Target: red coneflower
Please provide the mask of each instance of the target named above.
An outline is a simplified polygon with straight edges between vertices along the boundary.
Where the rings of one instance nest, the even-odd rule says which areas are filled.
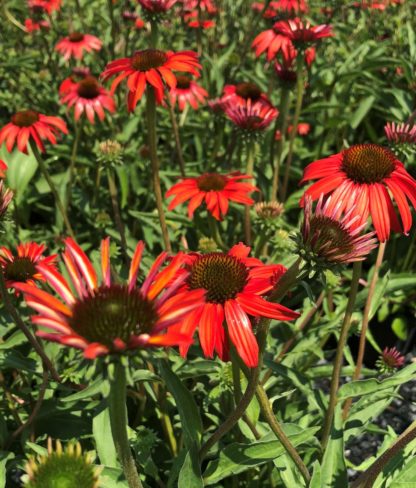
[[[240,129],[245,131],[252,132],[261,131],[267,129],[276,118],[279,112],[272,105],[259,101],[252,103],[250,99],[248,99],[245,105],[233,105],[227,104],[225,111],[226,116]]]
[[[291,42],[289,38],[278,29],[281,23],[282,22],[276,22],[271,29],[264,31],[257,35],[252,44],[252,48],[255,49],[255,54],[258,58],[262,53],[267,51],[267,60],[270,61],[274,58],[279,51],[282,51],[288,58],[288,51],[293,47]]]
[[[214,14],[217,12],[217,8],[214,3],[213,0],[182,0],[184,5],[184,9],[187,10],[197,10],[199,9],[203,11],[207,11],[210,14]]]
[[[313,26],[308,22],[304,22],[298,18],[275,22],[274,27],[275,31],[289,39],[294,44],[303,47],[312,43],[316,43],[320,39],[333,36],[332,27],[328,25],[324,24]]]
[[[208,95],[207,91],[203,88],[195,81],[188,76],[184,75],[177,75],[176,78],[177,82],[176,86],[170,89],[170,98],[172,106],[174,106],[178,100],[179,111],[183,111],[188,103],[195,111],[197,109],[200,103],[204,104]]]
[[[338,201],[336,205],[332,205],[331,196],[324,202],[322,193],[314,213],[312,197],[307,196],[305,200],[304,213],[304,219],[301,231],[301,239],[298,243],[298,249],[300,256],[312,266],[323,269],[335,265],[364,260],[369,253],[377,246],[377,240],[374,232],[360,235],[368,223],[357,226],[356,222],[360,219],[358,215],[353,216],[353,206],[343,215],[341,210],[343,206],[342,201]]]
[[[271,104],[267,96],[255,83],[251,82],[243,82],[233,85],[226,85],[223,90],[223,99],[232,106],[239,105],[245,105],[249,99],[252,103],[259,102],[263,102],[269,107],[271,107]]]
[[[61,118],[52,116],[47,116],[39,113],[33,110],[25,110],[16,113],[12,116],[10,122],[0,129],[0,145],[5,142],[7,151],[11,152],[16,142],[19,151],[27,153],[27,146],[29,139],[33,139],[40,151],[44,153],[45,149],[42,140],[46,139],[52,144],[57,144],[56,135],[60,132],[67,134],[68,130],[66,124]]]
[[[389,238],[391,226],[394,231],[401,230],[391,199],[391,195],[397,203],[403,226],[403,232],[407,234],[411,228],[412,220],[411,213],[407,199],[416,207],[416,181],[408,174],[403,165],[389,149],[375,144],[358,144],[329,157],[313,162],[305,168],[302,182],[316,179],[320,179],[305,191],[305,195],[310,195],[314,200],[320,197],[321,193],[332,194],[331,206],[336,206],[339,201],[343,201],[341,210],[348,209],[354,206],[353,215],[361,216],[356,225],[361,225],[371,216],[374,227],[381,242],[385,241]]]
[[[3,271],[5,278],[7,287],[15,287],[16,283],[26,283],[33,286],[36,281],[44,281],[44,277],[42,273],[38,271],[36,267],[41,264],[46,268],[50,270],[56,270],[56,255],[43,256],[46,249],[45,245],[32,242],[18,244],[16,248],[16,254],[12,253],[7,247],[0,247],[0,265]]]
[[[390,348],[386,347],[383,351],[379,359],[377,360],[376,364],[382,373],[390,373],[394,372],[394,370],[399,368],[403,365],[405,361],[405,357],[394,347]]]
[[[3,180],[0,180],[0,220],[2,220],[7,211],[9,205],[12,199],[14,194],[12,190],[5,188]]]
[[[220,220],[228,213],[229,201],[247,205],[251,205],[255,202],[248,197],[248,193],[259,190],[249,183],[241,182],[242,179],[252,179],[250,175],[231,173],[232,174],[223,175],[216,173],[207,173],[195,178],[186,178],[182,180],[169,189],[166,194],[167,197],[174,196],[174,199],[170,203],[168,209],[171,210],[180,204],[189,200],[188,211],[189,218],[193,218],[194,211],[205,201],[207,209],[215,219]]]
[[[264,18],[272,18],[278,15],[279,11],[292,12],[307,12],[307,6],[305,0],[277,0],[269,2],[268,6],[263,15]],[[252,4],[252,9],[261,13],[264,9],[264,2],[256,2]]]
[[[138,242],[131,264],[127,284],[112,283],[109,254],[109,238],[103,240],[101,248],[101,261],[102,283],[98,282],[97,274],[92,264],[80,247],[68,237],[63,259],[75,293],[63,275],[41,264],[36,267],[62,300],[36,287],[20,283],[15,288],[24,293],[27,304],[40,314],[31,318],[33,323],[52,331],[38,330],[37,335],[46,339],[83,350],[84,358],[93,359],[99,356],[147,346],[163,346],[184,345],[189,343],[189,338],[180,333],[170,330],[170,326],[180,323],[186,315],[198,305],[204,294],[203,290],[187,291],[178,291],[189,274],[183,270],[178,273],[184,261],[184,254],[179,254],[171,260],[167,266],[161,270],[162,265],[168,258],[166,251],[159,255],[152,266],[142,285],[137,286],[137,277],[144,246],[142,242]]]
[[[94,36],[89,34],[85,34],[78,32],[72,32],[69,36],[62,39],[56,44],[55,49],[62,54],[65,61],[69,60],[71,58],[82,59],[84,52],[90,52],[94,50],[99,51],[102,47],[102,43],[100,39]]]
[[[53,13],[52,12],[60,9],[62,0],[28,0],[28,7],[33,10],[40,9],[44,10],[45,11],[49,14]]]
[[[207,294],[199,301],[199,306],[190,314],[178,328],[183,333],[190,336],[198,329],[201,346],[206,357],[213,357],[214,350],[222,360],[227,360],[229,356],[229,339],[235,347],[239,355],[248,367],[257,367],[259,350],[249,316],[257,318],[266,317],[282,321],[296,319],[299,314],[279,304],[269,302],[263,298],[272,289],[286,269],[280,265],[266,265],[256,258],[249,257],[250,248],[241,243],[232,247],[228,253],[216,252],[202,255],[195,253],[188,256],[190,273],[185,282],[185,288],[190,291],[201,289]],[[186,355],[189,345],[180,346],[181,355]]]
[[[205,29],[203,30],[209,29],[215,26],[215,21],[206,19],[207,20],[199,20],[199,12],[197,11],[191,11],[193,12],[186,13],[184,16],[184,21],[187,22],[187,26],[191,28],[200,28]]]
[[[384,129],[386,137],[389,141],[398,144],[416,144],[416,125],[412,125],[403,123],[400,124],[392,122],[393,123],[387,123]]]
[[[8,168],[7,164],[2,160],[0,158],[0,179],[4,179],[6,177],[6,173],[5,173]]]
[[[177,82],[176,78],[172,71],[175,70],[190,73],[198,77],[199,75],[198,69],[202,67],[198,62],[198,56],[194,51],[166,52],[156,49],[145,49],[147,50],[136,51],[131,57],[118,59],[109,63],[105,69],[101,76],[105,80],[117,75],[111,86],[111,93],[113,93],[119,84],[126,78],[129,91],[127,100],[128,110],[132,112],[141,98],[148,83],[154,88],[157,103],[161,104],[164,96],[164,82],[171,88],[175,87]]]
[[[115,111],[115,104],[112,96],[100,85],[95,77],[91,76],[88,76],[77,83],[72,84],[61,98],[62,103],[67,104],[68,108],[74,107],[74,117],[77,122],[84,111],[91,124],[94,124],[95,114],[102,120],[105,118],[104,108],[111,113]]]
[[[30,18],[29,19],[25,19],[24,23],[26,31],[29,33],[32,33],[39,30],[44,29],[49,29],[50,27],[50,23],[46,20],[41,20],[37,21]]]
[[[166,12],[170,9],[176,4],[178,0],[138,0],[139,4],[148,12],[158,14]]]
[[[298,123],[296,130],[299,135],[307,135],[310,131],[311,126],[310,125],[309,123]],[[289,125],[287,131],[289,135],[292,130],[293,130],[293,125]]]
[[[74,67],[70,76],[63,80],[59,87],[59,95],[62,96],[67,92],[71,90],[73,87],[77,85],[79,81],[91,75],[90,69],[87,67]]]

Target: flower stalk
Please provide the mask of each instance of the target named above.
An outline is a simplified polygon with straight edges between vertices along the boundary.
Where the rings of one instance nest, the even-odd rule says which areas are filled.
[[[371,281],[369,286],[368,293],[364,310],[361,328],[359,346],[357,357],[356,365],[352,379],[352,381],[358,380],[360,376],[363,364],[368,326],[370,318],[369,316],[379,275],[379,271],[382,264],[386,246],[386,242],[380,242],[374,270]],[[352,403],[352,399],[348,399],[345,403],[343,410],[343,419],[345,420],[348,416],[349,411]]]
[[[127,388],[125,367],[119,362],[114,362],[114,368],[113,377],[110,381],[110,392],[108,402],[112,435],[114,444],[127,481],[129,488],[144,488],[139,477],[135,462],[132,455],[128,440],[127,429],[128,422],[126,404],[126,392]]]
[[[361,260],[353,264],[353,273],[347,305],[342,325],[335,358],[334,363],[330,389],[330,395],[328,407],[322,432],[321,446],[322,445],[323,452],[327,445],[333,421],[335,408],[337,401],[337,396],[343,360],[344,351],[350,329],[352,314],[353,314],[361,272]]]
[[[180,172],[182,177],[186,177],[185,165],[179,131],[178,125],[175,113],[171,103],[169,99],[168,99],[167,103],[173,131],[175,140],[177,158],[178,158]]]
[[[129,259],[127,251],[127,241],[126,241],[124,225],[122,220],[121,215],[120,209],[118,201],[118,193],[117,188],[114,177],[113,169],[110,166],[107,170],[107,177],[109,189],[113,210],[115,222],[119,232],[120,238],[121,247],[124,259],[128,263]]]
[[[65,209],[67,211],[71,203],[72,195],[72,191],[73,181],[75,173],[75,168],[78,150],[80,138],[82,131],[82,120],[75,124],[75,135],[72,150],[69,169],[69,175],[67,187],[67,193]]]
[[[303,72],[304,66],[303,53],[299,51],[296,61],[296,72],[297,80],[296,84],[297,88],[296,93],[296,100],[295,111],[293,119],[293,129],[290,133],[289,138],[289,148],[286,163],[286,167],[281,194],[281,200],[285,201],[287,193],[290,174],[291,167],[293,158],[294,144],[301,112],[304,92],[304,81]]]
[[[58,192],[58,191],[48,171],[47,167],[40,154],[35,142],[30,138],[30,146],[35,157],[37,161],[42,174],[47,182],[52,193],[54,197],[56,205],[63,219],[66,230],[71,237],[75,238],[73,230],[66,211]]]
[[[247,151],[246,174],[253,178],[254,170],[254,165],[256,153],[256,145],[255,141],[247,141]],[[251,244],[252,236],[251,228],[250,207],[249,205],[245,205],[244,223],[245,241],[248,246],[252,245]]]

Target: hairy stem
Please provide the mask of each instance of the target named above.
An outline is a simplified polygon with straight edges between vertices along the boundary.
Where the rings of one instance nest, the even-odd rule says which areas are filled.
[[[358,380],[360,376],[362,368],[366,344],[366,337],[370,318],[369,317],[370,312],[375,290],[379,275],[379,271],[383,260],[386,244],[386,242],[380,242],[379,248],[371,281],[369,286],[367,298],[363,314],[360,336],[359,347],[357,358],[356,365],[352,379],[352,381]],[[345,403],[343,410],[343,419],[345,420],[348,416],[349,411],[352,403],[352,399],[348,399]]]
[[[72,195],[72,191],[73,181],[75,173],[75,168],[77,155],[79,144],[80,137],[82,130],[82,121],[77,122],[79,123],[75,123],[75,135],[72,150],[69,169],[69,177],[67,187],[67,193],[65,205],[65,210],[67,211],[71,203]]]
[[[356,262],[353,266],[353,273],[347,305],[342,325],[336,353],[331,381],[329,403],[325,418],[322,434],[322,438],[321,442],[322,448],[324,451],[328,442],[333,420],[335,407],[337,402],[337,396],[341,371],[343,362],[344,349],[346,344],[351,323],[351,319],[354,309],[361,272],[361,262]]]
[[[246,170],[246,174],[253,178],[254,175],[254,166],[256,151],[256,146],[255,141],[249,141],[247,144],[247,155]],[[252,237],[251,226],[250,209],[250,205],[245,205],[244,224],[245,242],[249,247],[251,244]]]
[[[147,89],[146,111],[148,130],[148,142],[150,154],[151,165],[154,190],[159,219],[165,250],[171,253],[171,246],[163,205],[163,198],[161,188],[159,170],[159,162],[157,154],[156,129],[156,107],[155,94],[153,88],[149,86]],[[153,24],[152,26],[152,32],[153,30]]]
[[[175,140],[177,158],[178,158],[179,165],[181,176],[184,177],[186,176],[185,165],[180,137],[179,130],[174,109],[169,99],[167,100],[168,108]]]
[[[47,169],[46,165],[41,156],[35,142],[32,140],[30,140],[30,145],[33,153],[37,161],[42,174],[47,182],[52,193],[54,197],[56,205],[62,217],[67,231],[70,236],[75,239],[75,236],[67,214],[56,187]]]
[[[282,201],[285,201],[287,193],[291,166],[293,158],[294,143],[297,132],[297,128],[301,112],[304,92],[304,84],[303,71],[304,63],[302,54],[298,52],[297,61],[297,67],[296,71],[297,77],[297,84],[296,103],[292,130],[289,136],[289,146],[288,155],[285,163],[286,167],[282,189],[281,196]]]
[[[113,210],[115,222],[120,235],[121,248],[125,262],[128,263],[129,259],[127,251],[127,245],[124,226],[122,219],[119,205],[118,200],[118,194],[117,187],[115,182],[113,170],[112,168],[108,168],[107,172],[107,176],[109,189]]]
[[[23,333],[33,348],[42,360],[45,369],[49,371],[53,379],[58,382],[62,381],[54,366],[51,361],[45,353],[39,341],[33,335],[20,317],[9,296],[3,271],[0,271],[0,289],[3,303],[6,310],[12,318],[16,325]]]
[[[110,385],[110,392],[108,400],[111,429],[114,444],[128,484],[129,488],[144,488],[139,477],[135,462],[132,455],[127,434],[127,428],[128,422],[126,404],[126,392],[127,388],[126,381],[126,374],[124,366],[119,361],[114,364],[114,376],[111,380]]]

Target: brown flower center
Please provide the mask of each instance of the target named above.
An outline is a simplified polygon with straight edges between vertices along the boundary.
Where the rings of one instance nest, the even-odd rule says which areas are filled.
[[[77,91],[79,96],[83,98],[89,99],[93,99],[97,97],[100,93],[100,87],[98,82],[96,78],[92,76],[88,76],[81,80],[78,84]]]
[[[121,285],[113,285],[109,287],[102,286],[86,297],[78,300],[73,306],[72,310],[73,314],[70,320],[70,326],[75,332],[90,342],[98,342],[113,349],[113,341],[118,338],[127,343],[132,335],[137,335],[150,333],[158,318],[158,315],[153,302],[144,297],[136,290],[129,291],[127,286]]]
[[[6,264],[4,270],[5,276],[7,280],[17,282],[25,282],[33,277],[37,273],[34,262],[28,257],[15,257],[13,261]]]
[[[146,71],[157,68],[163,66],[167,59],[166,53],[160,50],[154,49],[145,49],[147,50],[136,51],[133,55],[131,59],[131,63],[133,68],[138,71]]]
[[[197,185],[200,190],[205,192],[212,191],[219,191],[223,190],[226,184],[226,179],[224,176],[214,173],[210,173],[201,176],[197,178]]]
[[[21,127],[28,127],[32,125],[38,121],[39,120],[39,116],[38,112],[31,110],[23,110],[25,111],[20,111],[15,114],[11,117],[11,122],[15,125]]]
[[[318,216],[311,216],[310,223],[309,241],[308,243],[312,251],[321,257],[329,256],[335,250],[337,250],[337,255],[341,254],[344,255],[348,254],[353,251],[354,246],[350,235],[340,222],[332,219],[329,217],[320,215]]]
[[[84,38],[84,34],[83,34],[79,32],[74,32],[69,35],[69,41],[72,42],[81,42]]]
[[[211,253],[202,256],[196,260],[190,269],[190,274],[187,280],[187,283],[190,289],[196,289],[201,288],[207,290],[206,301],[214,303],[223,303],[228,300],[234,298],[246,285],[248,277],[248,269],[240,259],[221,253]]]
[[[182,89],[189,89],[190,87],[191,82],[191,78],[185,75],[178,75],[177,77],[176,75],[177,83],[177,88]]]
[[[241,97],[247,100],[248,99],[252,99],[250,100],[255,101],[260,98],[262,93],[260,89],[255,83],[249,82],[244,82],[236,85],[236,94]]]
[[[375,144],[359,144],[351,147],[343,151],[342,169],[350,179],[357,183],[365,183],[369,184],[379,182],[385,178],[389,177],[395,168],[395,163],[396,159],[393,153],[389,150]]]

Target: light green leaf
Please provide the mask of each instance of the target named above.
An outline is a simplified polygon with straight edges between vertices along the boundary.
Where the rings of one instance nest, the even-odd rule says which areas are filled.
[[[97,451],[101,464],[110,467],[118,467],[117,456],[116,450],[113,442],[110,423],[109,408],[105,408],[93,418],[92,426],[95,443]]]
[[[361,101],[357,109],[351,116],[349,122],[351,128],[356,129],[365,117],[372,107],[376,99],[372,94],[370,96],[362,100]]]
[[[179,474],[178,484],[178,488],[203,488],[204,485],[200,470],[200,466],[198,460],[197,452],[193,450],[195,452],[188,451],[185,458],[183,465]]]
[[[344,449],[344,443],[342,427],[342,417],[341,404],[338,404],[334,416],[334,422],[326,449],[322,460],[321,479],[321,488],[344,488],[348,486],[346,464],[345,466]]]
[[[29,155],[16,151],[9,154],[3,146],[0,150],[0,159],[2,159],[8,164],[7,177],[7,186],[14,190],[16,202],[19,203],[23,198],[25,190],[35,174],[38,165],[36,160],[30,150]]]

